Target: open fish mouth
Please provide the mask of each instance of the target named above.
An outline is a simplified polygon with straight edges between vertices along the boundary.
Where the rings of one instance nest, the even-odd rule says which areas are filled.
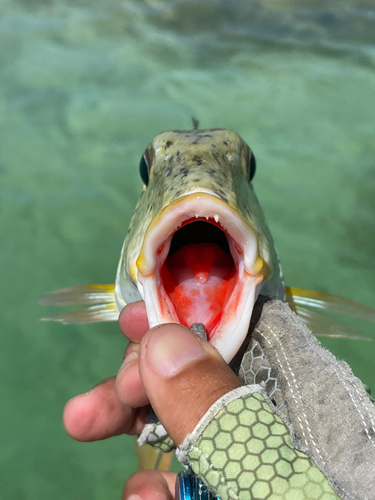
[[[203,323],[206,329],[208,340],[216,347],[227,362],[231,360],[238,350],[246,337],[254,304],[259,292],[259,286],[263,279],[266,266],[259,252],[257,237],[250,225],[233,209],[215,195],[207,192],[196,192],[181,197],[159,212],[147,229],[137,261],[130,268],[132,278],[139,283],[139,290],[145,301],[150,327],[163,323],[176,322],[188,327],[195,323]]]

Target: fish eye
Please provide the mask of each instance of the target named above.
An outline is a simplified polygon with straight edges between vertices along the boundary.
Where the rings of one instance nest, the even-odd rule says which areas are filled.
[[[251,182],[255,174],[256,170],[256,160],[254,155],[251,151],[250,153],[249,164],[249,182]]]
[[[144,155],[142,155],[139,166],[139,170],[141,178],[144,184],[147,186],[149,182],[149,169]]]

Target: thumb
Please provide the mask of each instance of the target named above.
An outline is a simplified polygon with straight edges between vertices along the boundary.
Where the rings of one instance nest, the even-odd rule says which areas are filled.
[[[240,381],[213,346],[197,337],[188,329],[176,324],[166,324],[155,327],[146,334],[142,340],[139,357],[139,369],[142,382],[155,412],[175,443],[181,444],[187,433],[192,432],[196,425],[212,404],[229,391],[242,385]]]

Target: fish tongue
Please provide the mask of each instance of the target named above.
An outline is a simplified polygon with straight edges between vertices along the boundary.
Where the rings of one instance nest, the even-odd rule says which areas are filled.
[[[188,326],[199,322],[204,324],[208,334],[220,319],[227,298],[233,289],[235,277],[235,267],[232,257],[226,253],[215,243],[196,243],[183,246],[166,260],[162,274],[164,286],[174,306],[180,321],[183,325]]]

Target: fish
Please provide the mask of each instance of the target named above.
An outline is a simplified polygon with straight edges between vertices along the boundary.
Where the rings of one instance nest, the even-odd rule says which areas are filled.
[[[87,323],[116,320],[125,304],[144,299],[150,327],[163,323],[176,322],[189,328],[198,322],[204,325],[208,340],[229,364],[247,337],[254,305],[260,296],[287,301],[291,307],[317,335],[338,336],[370,340],[358,330],[324,312],[350,316],[375,322],[375,310],[352,300],[329,294],[285,286],[282,269],[271,233],[253,187],[253,180],[256,170],[256,160],[253,151],[237,133],[225,128],[201,129],[195,121],[193,130],[171,130],[159,133],[148,146],[141,157],[139,171],[143,183],[140,195],[125,238],[114,284],[76,286],[50,292],[40,301],[47,306],[84,305],[88,307],[72,310],[66,310],[41,319],[72,323]]]
[[[128,303],[144,299],[150,327],[163,323],[176,322],[188,327],[195,323],[203,323],[209,340],[218,350],[226,361],[230,362],[241,346],[247,334],[254,304],[260,293],[271,297],[284,298],[285,286],[280,265],[270,231],[251,184],[256,167],[255,158],[250,148],[236,133],[227,129],[214,128],[203,130],[167,131],[156,136],[141,156],[140,169],[143,186],[122,249],[114,287],[97,285],[67,289],[51,293],[45,301],[49,305],[81,303],[92,304],[90,308],[61,314],[50,319],[67,322],[85,322],[115,320],[123,307]]]

